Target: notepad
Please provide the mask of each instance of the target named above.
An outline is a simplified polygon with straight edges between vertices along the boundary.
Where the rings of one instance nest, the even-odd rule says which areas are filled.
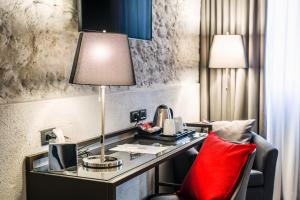
[[[134,153],[151,154],[157,154],[164,151],[169,148],[171,147],[167,146],[162,146],[164,147],[158,146],[147,145],[133,144],[122,144],[124,145],[119,145],[109,150],[114,151],[129,152]]]

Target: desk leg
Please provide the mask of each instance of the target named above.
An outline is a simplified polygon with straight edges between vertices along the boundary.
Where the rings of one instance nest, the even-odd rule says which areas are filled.
[[[155,169],[155,194],[159,194],[159,166],[156,166]]]

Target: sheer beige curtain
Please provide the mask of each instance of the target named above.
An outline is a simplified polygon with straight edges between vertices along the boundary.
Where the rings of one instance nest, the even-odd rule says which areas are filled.
[[[201,5],[201,36],[200,40],[201,44],[200,51],[200,73],[201,95],[201,119],[218,120],[225,120],[248,119],[252,118],[257,120],[256,127],[257,131],[262,134],[264,133],[264,106],[263,102],[264,92],[264,56],[266,9],[267,0],[202,0]],[[229,87],[230,89],[228,93],[226,91],[226,86],[225,69],[208,69],[209,55],[209,51],[214,34],[227,34],[237,34],[242,35],[248,58],[249,69],[229,69],[230,80]],[[227,93],[229,96],[227,99]]]

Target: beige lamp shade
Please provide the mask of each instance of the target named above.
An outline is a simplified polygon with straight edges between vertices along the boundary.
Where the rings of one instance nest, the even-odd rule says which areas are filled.
[[[135,78],[132,63],[128,41],[127,35],[121,34],[110,33],[94,32],[81,32],[79,37],[78,44],[71,74],[70,79],[70,83],[78,84],[103,86],[118,85],[118,86],[125,85],[123,86],[135,85]]]
[[[209,68],[247,68],[247,64],[245,50],[243,43],[243,41],[241,35],[215,35],[213,39],[213,41],[210,52]]]

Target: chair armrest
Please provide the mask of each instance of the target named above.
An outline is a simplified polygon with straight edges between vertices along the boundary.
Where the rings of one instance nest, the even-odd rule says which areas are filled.
[[[174,173],[174,177],[175,183],[180,184],[181,184],[184,179],[197,156],[198,155],[198,151],[194,148],[192,148],[184,152],[175,158],[173,160]]]
[[[256,145],[257,152],[253,168],[262,172],[263,172],[264,180],[264,199],[267,200],[271,200],[273,195],[274,182],[276,166],[277,159],[278,155],[278,151],[273,145],[263,138],[255,133],[253,133],[254,136],[253,141]]]
[[[162,186],[171,187],[175,189],[179,189],[181,185],[176,183],[172,183],[166,182],[161,181],[160,183],[159,181],[159,185]]]

